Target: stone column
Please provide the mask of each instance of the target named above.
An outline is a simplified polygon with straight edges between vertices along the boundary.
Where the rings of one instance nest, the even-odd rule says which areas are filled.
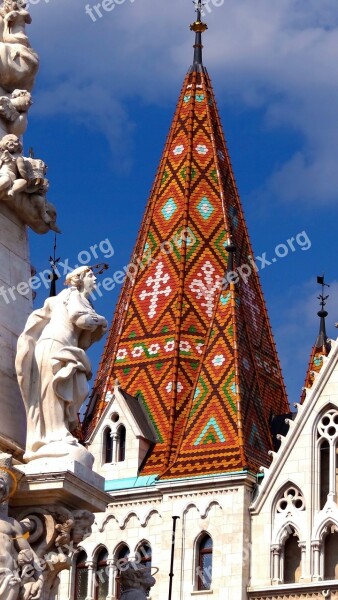
[[[298,545],[301,550],[301,564],[300,581],[303,581],[305,578],[305,570],[306,550],[306,543],[304,542],[299,542]]]
[[[115,600],[114,591],[114,577],[116,569],[115,561],[112,559],[107,561],[108,567],[109,578],[108,581],[108,595],[106,599],[107,600]]]
[[[93,592],[94,590],[94,563],[91,561],[87,561],[86,565],[88,568],[88,580],[87,595],[85,600],[94,600]]]
[[[275,545],[271,547],[272,565],[272,583],[273,585],[277,585],[281,583],[280,570],[280,558],[281,548],[279,545]]]
[[[115,432],[114,434],[112,431],[111,435],[112,439],[112,464],[116,464],[117,463],[118,453],[118,441],[119,437],[117,433]]]
[[[320,573],[320,561],[321,549],[321,545],[319,541],[316,541],[311,543],[313,559],[313,563],[312,561],[313,567],[312,580],[315,581],[321,581],[322,577]]]

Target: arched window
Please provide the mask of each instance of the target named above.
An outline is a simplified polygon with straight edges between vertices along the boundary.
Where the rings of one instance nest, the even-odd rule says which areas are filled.
[[[301,573],[301,549],[299,546],[299,540],[297,535],[294,529],[290,528],[290,535],[286,540],[284,546],[284,570],[283,583],[295,583],[299,582]]]
[[[120,581],[119,569],[123,564],[124,561],[127,560],[130,553],[129,547],[123,543],[118,549],[115,556],[115,562],[117,569],[116,568],[115,587],[115,594],[116,600],[120,600],[122,592]]]
[[[74,600],[85,600],[87,596],[88,588],[88,570],[86,564],[87,559],[87,555],[85,551],[81,551],[77,557],[76,562],[75,587],[75,591]]]
[[[200,538],[197,544],[196,561],[196,584],[197,590],[207,590],[211,589],[212,573],[212,559],[213,543],[211,537],[205,533]]]
[[[108,427],[104,430],[103,435],[103,460],[104,464],[109,463],[111,463],[113,459],[113,442],[111,433],[111,429]]]
[[[330,468],[330,449],[329,442],[324,439],[320,445],[320,509],[323,509],[327,500],[327,497],[329,493],[329,482]]]
[[[338,530],[336,526],[331,526],[328,533],[325,538],[324,543],[324,580],[334,580],[338,579]]]
[[[102,548],[99,552],[97,556],[96,568],[95,577],[95,587],[94,600],[106,600],[108,593],[109,572],[107,566],[108,552],[106,548]]]
[[[338,459],[337,455],[338,447],[338,410],[332,407],[323,414],[318,423],[317,429],[317,433],[319,456],[319,479],[318,486],[319,508],[323,509],[329,495],[334,496],[338,491],[338,477],[337,473],[338,465]]]
[[[118,438],[117,442],[118,446],[117,453],[117,462],[121,462],[125,460],[126,444],[126,428],[122,424],[118,429],[117,434],[118,432]]]
[[[142,542],[137,548],[136,555],[137,559],[142,565],[147,567],[151,567],[152,563],[152,552],[150,544],[147,542]]]

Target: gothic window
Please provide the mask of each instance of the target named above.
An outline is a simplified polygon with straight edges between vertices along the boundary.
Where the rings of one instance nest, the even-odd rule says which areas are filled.
[[[103,436],[103,461],[106,465],[106,463],[111,463],[113,459],[113,442],[111,433],[111,429],[108,427],[104,429]]]
[[[108,593],[109,572],[107,566],[108,552],[106,548],[101,548],[97,556],[96,561],[95,586],[95,591],[94,600],[106,600]]]
[[[338,449],[338,410],[330,407],[320,419],[317,428],[317,435],[319,454],[319,508],[323,509],[329,495],[335,496],[338,490],[338,459],[337,455]]]
[[[290,485],[292,486],[287,487],[283,493],[278,500],[276,506],[276,513],[285,513],[305,510],[305,501],[303,496],[296,486]]]
[[[126,442],[126,429],[123,424],[118,428],[117,435],[118,433],[117,442],[117,462],[121,462],[125,460]]]
[[[143,566],[150,567],[151,567],[152,563],[152,552],[151,547],[148,542],[143,542],[137,547],[137,551],[136,554],[137,558]]]
[[[325,505],[329,491],[330,457],[330,449],[329,442],[324,439],[320,445],[320,509],[323,509]]]
[[[129,547],[125,544],[122,544],[118,549],[115,555],[115,562],[117,569],[116,568],[115,585],[115,594],[116,600],[120,600],[122,592],[120,581],[119,569],[125,560],[127,560],[130,553]]]
[[[75,587],[75,591],[74,600],[85,600],[87,596],[88,588],[88,570],[86,564],[87,559],[87,555],[85,551],[81,551],[77,557],[76,562]]]
[[[212,557],[213,545],[212,538],[208,534],[204,533],[199,539],[197,543],[196,552],[196,586],[197,590],[211,590],[212,572]]]
[[[324,540],[324,580],[334,580],[338,579],[338,529],[336,526],[330,526],[329,531]]]
[[[284,568],[283,583],[295,583],[299,582],[301,569],[301,549],[299,546],[299,539],[294,529],[290,527],[290,534],[285,541],[284,546]]]

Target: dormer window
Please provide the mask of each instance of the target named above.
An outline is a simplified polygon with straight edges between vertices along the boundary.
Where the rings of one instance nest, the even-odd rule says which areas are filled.
[[[103,461],[105,464],[110,463],[112,463],[113,457],[113,445],[112,432],[110,428],[111,427],[106,427],[103,433]]]
[[[118,428],[117,433],[117,462],[122,462],[125,460],[126,448],[126,428],[122,425]]]

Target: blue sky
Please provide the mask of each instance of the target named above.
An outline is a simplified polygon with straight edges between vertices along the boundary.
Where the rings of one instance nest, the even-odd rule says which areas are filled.
[[[338,13],[335,0],[210,0],[205,10],[209,29],[204,38],[204,62],[211,76],[255,254],[273,256],[276,246],[305,230],[312,247],[303,251],[300,246],[261,272],[261,279],[291,404],[298,401],[306,370],[310,351],[318,330],[316,275],[325,272],[330,287],[328,334],[336,338],[334,323],[338,318],[338,278],[336,269],[338,197],[338,107],[336,99],[338,94]],[[37,0],[30,8],[33,19],[29,32],[32,45],[40,55],[41,63],[25,143],[26,150],[33,145],[36,155],[47,161],[51,186],[48,198],[57,205],[62,233],[58,240],[58,255],[73,265],[78,264],[78,254],[108,238],[115,254],[108,259],[111,275],[128,263],[183,80],[192,59],[193,38],[188,26],[195,18],[190,0],[122,0],[94,22],[85,11],[86,2],[82,0]],[[31,259],[38,272],[46,268],[53,244],[53,235],[43,236],[31,235]],[[112,292],[107,292],[95,302],[97,310],[111,320],[120,288],[117,284]],[[90,352],[95,369],[102,349],[103,343]],[[40,290],[35,305],[42,304],[46,291]],[[90,262],[106,261],[98,250],[99,258]]]

